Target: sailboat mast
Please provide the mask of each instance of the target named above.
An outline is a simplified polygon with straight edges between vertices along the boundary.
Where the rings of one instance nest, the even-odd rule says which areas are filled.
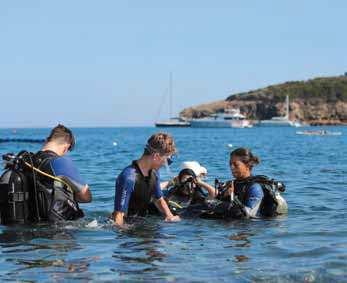
[[[169,115],[170,115],[169,119],[173,117],[172,114],[172,72],[170,72],[169,79]]]
[[[289,119],[289,97],[287,94],[286,99],[286,118]]]

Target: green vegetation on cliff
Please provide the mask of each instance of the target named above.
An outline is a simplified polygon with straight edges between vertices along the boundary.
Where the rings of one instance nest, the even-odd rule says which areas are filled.
[[[223,112],[225,108],[238,108],[250,119],[258,120],[269,119],[275,116],[281,116],[285,115],[285,97],[288,95],[290,99],[290,118],[308,122],[314,124],[318,123],[329,124],[347,123],[347,75],[336,77],[317,78],[305,81],[295,81],[269,86],[264,88],[242,93],[231,95],[224,101],[217,101],[184,109],[179,115],[188,118],[197,118],[204,117],[217,112]]]
[[[283,101],[286,95],[289,95],[291,99],[316,99],[314,98],[322,99],[328,102],[347,101],[347,76],[341,76],[339,77],[335,77],[317,78],[306,81],[293,81],[271,86],[261,89],[229,96],[226,100],[231,101],[236,99],[241,100],[247,100],[257,97],[270,100]]]

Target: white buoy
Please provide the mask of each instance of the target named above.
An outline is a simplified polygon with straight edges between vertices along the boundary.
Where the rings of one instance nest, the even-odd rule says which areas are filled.
[[[98,223],[96,219],[94,219],[94,220],[87,224],[86,227],[91,228],[96,228],[98,225]]]
[[[234,146],[230,143],[226,145],[228,146],[226,147],[232,148]]]
[[[117,142],[113,142],[113,146],[117,146]]]

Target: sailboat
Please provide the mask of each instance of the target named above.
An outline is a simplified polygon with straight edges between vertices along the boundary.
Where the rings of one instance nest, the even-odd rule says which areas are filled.
[[[155,126],[158,127],[190,127],[190,122],[179,117],[172,117],[172,75],[170,72],[169,89],[169,106],[170,110],[169,117],[171,117],[167,120],[164,120],[155,122]]]
[[[257,125],[257,126],[268,127],[282,126],[301,127],[302,125],[297,121],[291,121],[289,118],[289,97],[287,94],[286,99],[286,114],[285,116],[273,117],[269,120],[261,120]]]

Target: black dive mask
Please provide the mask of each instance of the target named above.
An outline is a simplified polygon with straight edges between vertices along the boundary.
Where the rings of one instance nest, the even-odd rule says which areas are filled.
[[[179,190],[180,190],[181,194],[187,196],[192,196],[195,190],[195,187],[193,181],[194,181],[193,177],[190,177],[182,183]]]
[[[167,164],[170,166],[173,162],[173,156],[171,156],[167,158]]]

